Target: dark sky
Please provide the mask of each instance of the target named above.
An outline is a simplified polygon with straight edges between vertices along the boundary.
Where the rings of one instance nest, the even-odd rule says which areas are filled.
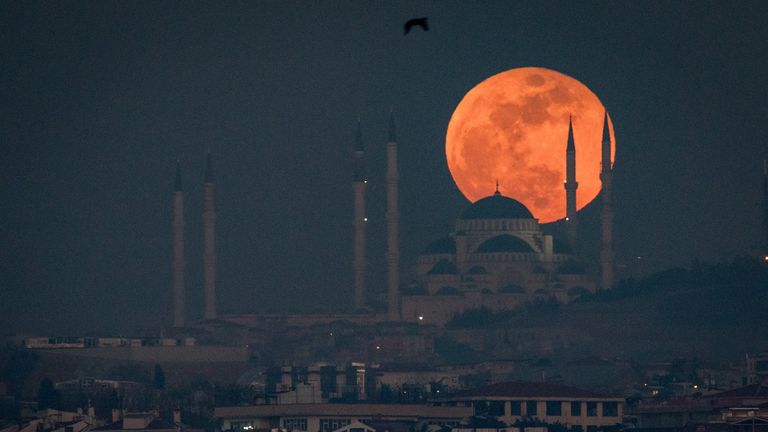
[[[398,130],[401,183],[402,265],[406,276],[420,250],[431,240],[447,233],[467,202],[453,184],[444,157],[444,136],[451,113],[466,92],[488,76],[519,66],[550,67],[580,80],[598,95],[613,117],[618,147],[615,167],[616,243],[619,263],[642,255],[646,271],[691,263],[695,259],[715,261],[753,252],[759,243],[762,160],[768,156],[768,80],[768,2],[518,1],[491,2],[277,1],[223,2],[4,2],[0,8],[0,117],[2,222],[0,226],[0,331],[66,333],[151,327],[169,321],[171,242],[170,215],[175,161],[181,160],[187,197],[187,243],[189,316],[202,315],[201,230],[202,183],[206,150],[213,152],[217,180],[219,301],[221,311],[303,311],[347,308],[351,297],[351,151],[357,116],[361,116],[369,168],[370,288],[384,287],[384,160],[388,111],[394,106]],[[428,15],[431,31],[402,34],[404,20]]]

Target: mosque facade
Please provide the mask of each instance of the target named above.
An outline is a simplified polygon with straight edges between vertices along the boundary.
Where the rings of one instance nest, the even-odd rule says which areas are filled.
[[[467,207],[457,219],[454,232],[429,244],[418,258],[416,266],[416,284],[404,290],[402,300],[402,316],[404,320],[432,323],[444,323],[467,309],[485,308],[491,310],[516,309],[528,303],[552,301],[566,303],[587,292],[592,292],[597,288],[593,278],[587,274],[585,264],[580,262],[567,243],[550,234],[545,233],[538,221],[522,203],[502,195],[497,191],[494,195],[481,199]]]

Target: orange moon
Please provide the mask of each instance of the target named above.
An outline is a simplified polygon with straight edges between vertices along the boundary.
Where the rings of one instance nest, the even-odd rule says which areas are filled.
[[[566,150],[568,133],[569,115],[573,118],[574,139],[576,155],[577,209],[581,209],[596,197],[601,188],[600,180],[602,133],[605,109],[597,96],[578,80],[550,69],[528,67],[509,70],[490,77],[478,84],[464,96],[451,117],[446,134],[446,156],[449,169],[456,184],[465,197],[473,202],[493,194],[498,180],[500,193],[524,203],[542,224],[565,218],[566,209],[564,182],[566,171]],[[612,121],[608,119],[612,145],[610,158],[613,164],[615,152],[615,139]]]

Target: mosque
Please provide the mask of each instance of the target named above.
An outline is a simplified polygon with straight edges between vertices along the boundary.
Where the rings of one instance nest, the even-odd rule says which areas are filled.
[[[569,302],[585,293],[610,288],[613,282],[614,255],[612,241],[613,212],[611,194],[612,174],[610,134],[606,112],[603,125],[601,180],[602,184],[600,282],[586,271],[588,266],[578,255],[576,196],[576,145],[571,122],[565,147],[566,168],[565,191],[566,200],[565,239],[547,232],[525,205],[512,198],[501,195],[499,191],[468,206],[457,219],[454,232],[429,244],[418,258],[416,265],[416,283],[407,287],[400,286],[399,273],[397,188],[398,184],[396,140],[394,120],[390,115],[389,136],[387,147],[387,243],[388,287],[387,291],[388,319],[439,324],[443,324],[458,314],[470,309],[485,308],[492,310],[515,309],[525,304],[544,301]],[[365,307],[365,188],[367,183],[364,167],[364,150],[359,126],[353,158],[354,164],[353,188],[355,241],[354,246],[355,304],[357,308]]]
[[[359,122],[353,153],[353,225],[354,229],[353,262],[355,315],[298,316],[300,322],[317,323],[323,320],[346,319],[358,322],[416,322],[442,325],[463,311],[485,308],[492,311],[514,309],[526,304],[550,301],[567,303],[586,293],[609,288],[613,285],[614,257],[612,239],[612,182],[611,145],[607,112],[604,118],[601,150],[601,236],[599,281],[587,271],[588,264],[578,255],[578,217],[576,209],[576,145],[571,122],[565,149],[566,167],[565,192],[566,206],[565,235],[559,235],[540,223],[526,206],[514,199],[496,192],[471,204],[459,215],[453,232],[428,244],[416,261],[415,283],[403,287],[400,276],[397,143],[394,118],[390,112],[387,153],[386,189],[387,263],[386,314],[367,314],[368,307],[366,247],[366,188],[365,151]],[[238,322],[247,322],[248,316],[218,317],[216,307],[216,278],[214,182],[210,153],[206,164],[203,217],[204,237],[203,260],[205,300],[204,320],[222,319]],[[187,324],[185,313],[185,282],[184,199],[180,170],[177,164],[173,211],[173,327],[180,328]]]

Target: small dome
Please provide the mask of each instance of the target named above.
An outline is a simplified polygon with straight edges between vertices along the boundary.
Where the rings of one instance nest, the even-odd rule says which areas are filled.
[[[454,238],[447,236],[434,241],[427,246],[422,253],[423,255],[442,254],[456,254],[456,246]]]
[[[477,250],[478,253],[508,252],[529,253],[534,252],[530,245],[518,237],[506,234],[502,234],[491,238],[482,243]]]
[[[458,274],[457,267],[453,263],[447,260],[443,259],[436,263],[432,268],[427,274],[431,275]]]
[[[472,267],[468,270],[468,274],[475,275],[483,274],[487,274],[488,273],[486,269],[482,266],[477,265]]]
[[[534,219],[533,215],[523,204],[516,200],[502,195],[498,192],[493,195],[479,200],[474,203],[464,210],[459,219]]]

